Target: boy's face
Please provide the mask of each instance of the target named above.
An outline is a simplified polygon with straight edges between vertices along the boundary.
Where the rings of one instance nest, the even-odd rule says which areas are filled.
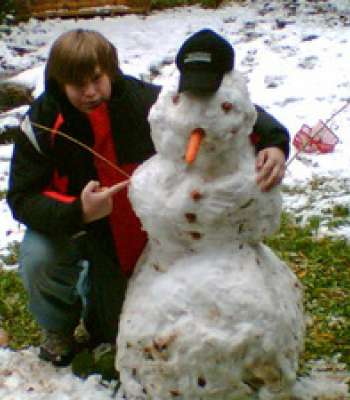
[[[106,73],[102,72],[100,68],[96,67],[94,75],[92,77],[81,84],[64,84],[64,90],[68,99],[75,108],[82,112],[87,113],[95,108],[105,101],[109,101],[111,94],[111,81],[109,77]]]

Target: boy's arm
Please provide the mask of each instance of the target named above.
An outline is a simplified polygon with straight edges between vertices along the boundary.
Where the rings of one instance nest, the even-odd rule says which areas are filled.
[[[277,147],[283,151],[286,160],[289,156],[290,146],[290,136],[288,130],[274,117],[262,108],[261,106],[255,105],[258,114],[256,122],[253,128],[253,131],[256,136],[256,141],[255,145],[257,152],[269,147]]]
[[[22,132],[18,138],[15,145],[11,163],[7,200],[13,214],[14,218],[32,229],[47,233],[56,235],[63,234],[73,234],[81,231],[84,227],[82,220],[81,206],[81,202],[79,198],[64,196],[59,200],[51,197],[47,193],[54,172],[53,163],[48,157],[39,152]]]
[[[258,113],[258,117],[253,129],[256,149],[257,151],[256,167],[257,173],[257,182],[262,191],[268,191],[281,182],[285,172],[285,162],[289,155],[289,144],[290,136],[288,130],[270,114],[263,110],[260,106],[256,106]]]

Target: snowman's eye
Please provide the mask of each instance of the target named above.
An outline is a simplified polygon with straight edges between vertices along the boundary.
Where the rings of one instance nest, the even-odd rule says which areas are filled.
[[[223,102],[221,105],[222,108],[225,113],[226,111],[226,113],[233,109],[233,104],[229,102]]]
[[[174,105],[178,104],[180,99],[180,95],[175,95],[172,97],[172,101]]]

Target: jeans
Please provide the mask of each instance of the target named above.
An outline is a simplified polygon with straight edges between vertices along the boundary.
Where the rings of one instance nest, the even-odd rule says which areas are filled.
[[[29,308],[41,328],[58,332],[72,333],[82,317],[91,337],[91,343],[98,344],[102,342],[115,342],[120,314],[124,300],[127,284],[127,279],[121,272],[117,259],[106,246],[107,239],[93,235],[75,239],[68,237],[51,237],[32,230],[28,229],[20,246],[19,270],[29,297]]]

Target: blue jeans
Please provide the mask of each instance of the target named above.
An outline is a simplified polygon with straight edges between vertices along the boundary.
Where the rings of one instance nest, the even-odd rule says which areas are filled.
[[[86,304],[87,287],[87,271],[88,263],[83,259],[75,240],[67,237],[62,238],[52,238],[37,232],[28,229],[25,235],[20,248],[19,269],[25,287],[29,296],[29,308],[40,326],[45,329],[61,332],[72,332],[78,324],[82,314],[83,305]]]
[[[105,245],[107,241],[106,237],[93,234],[84,236],[78,239],[73,239],[69,237],[51,237],[32,230],[28,229],[20,246],[19,270],[29,297],[29,308],[41,328],[54,331],[72,333],[82,317],[90,334],[92,343],[110,342],[114,344],[117,331],[119,318],[123,303],[128,279],[122,274],[118,264],[118,260]]]

